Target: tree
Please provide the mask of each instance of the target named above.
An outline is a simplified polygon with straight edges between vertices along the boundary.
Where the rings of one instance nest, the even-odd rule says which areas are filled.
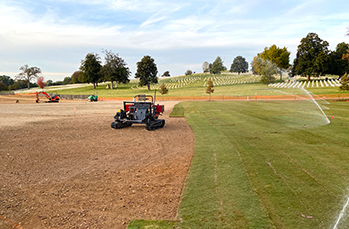
[[[348,60],[349,62],[349,49],[347,49],[347,51],[344,55],[343,53],[342,59],[344,60]],[[347,34],[345,35],[349,36],[349,26],[347,29]]]
[[[203,73],[210,72],[210,65],[206,60],[203,64],[202,69],[203,69]]]
[[[80,68],[81,74],[84,80],[84,82],[91,83],[93,83],[94,89],[96,89],[96,84],[101,81],[101,76],[100,72],[102,67],[101,64],[100,57],[96,54],[88,53],[85,58],[85,60],[83,60],[82,59]]]
[[[245,58],[241,56],[236,56],[238,57],[235,57],[232,64],[231,65],[230,72],[238,72],[238,74],[247,72],[248,70],[248,63]]]
[[[105,56],[106,54],[105,60],[106,62],[101,71],[103,75],[105,80],[110,80],[111,82],[111,89],[113,89],[114,80],[116,83],[116,87],[118,87],[117,83],[124,83],[124,84],[129,82],[129,77],[131,73],[124,60],[117,54],[115,54],[110,51],[104,50]]]
[[[186,76],[191,75],[194,73],[190,70],[187,70],[185,73]]]
[[[262,63],[263,64],[262,71],[261,83],[268,84],[272,83],[272,82],[274,79],[273,75],[277,74],[279,70],[277,66],[275,64],[268,60],[263,60]]]
[[[329,74],[338,75],[340,76],[345,74],[345,72],[349,72],[349,61],[344,57],[347,55],[349,48],[349,44],[347,44],[344,42],[337,44],[336,50],[331,52],[329,56],[330,56],[330,61],[329,68],[327,73]]]
[[[212,68],[210,70],[211,73],[216,74],[220,74],[222,70],[223,71],[227,69],[226,68],[223,64],[223,63],[222,59],[218,56],[214,62],[213,61]]]
[[[71,79],[71,83],[73,84],[80,83],[79,77],[81,73],[80,71],[76,71],[72,74]]]
[[[47,80],[47,82],[46,82],[48,86],[54,85],[53,84],[53,80]]]
[[[251,63],[251,66],[253,74],[262,75],[262,68],[263,64],[262,66],[263,59],[258,57],[259,56],[255,56]]]
[[[254,72],[257,74],[262,76],[261,79],[261,83],[267,84],[271,83],[273,79],[273,75],[278,73],[278,68],[275,64],[268,60],[265,60],[257,56],[253,59],[252,63],[252,67]]]
[[[341,84],[339,87],[340,90],[342,91],[349,90],[349,78],[347,73],[345,73],[341,78],[340,82]]]
[[[27,81],[25,80],[16,80],[14,84],[12,85],[11,86],[11,90],[22,89],[26,87],[27,87]]]
[[[301,40],[301,44],[298,47],[296,57],[294,61],[294,74],[300,75],[307,78],[308,82],[312,76],[317,77],[324,74],[328,69],[329,55],[329,51],[328,49],[329,43],[320,39],[316,33],[309,33],[306,37]]]
[[[163,95],[168,93],[168,89],[167,89],[165,84],[163,83],[162,83],[159,89],[159,92]]]
[[[214,91],[213,87],[214,87],[213,83],[210,77],[207,81],[206,93],[209,94],[209,100],[211,100],[211,93],[215,92]]]
[[[343,54],[342,59],[343,60],[349,61],[349,48],[346,53]]]
[[[28,65],[25,65],[19,68],[19,70],[23,71],[15,78],[19,79],[23,79],[22,80],[26,81],[27,84],[27,88],[30,89],[30,82],[31,80],[39,77],[38,74],[41,74],[41,72],[40,68],[36,67],[28,67]]]
[[[72,78],[70,77],[65,77],[63,80],[63,85],[66,85],[71,83],[72,82]]]
[[[135,78],[139,78],[139,86],[143,86],[147,85],[148,91],[150,91],[150,84],[153,83],[157,83],[158,81],[157,76],[156,76],[158,72],[157,67],[154,61],[154,59],[149,56],[144,56],[139,63],[138,61],[137,64],[137,71],[135,75]]]
[[[38,78],[37,81],[38,86],[42,89],[45,87],[44,79],[45,78],[41,76],[41,77]]]
[[[265,60],[268,60],[275,64],[278,68],[280,76],[280,80],[282,80],[282,71],[288,69],[289,65],[290,67],[289,60],[290,53],[289,50],[288,52],[286,47],[282,48],[282,49],[278,47],[274,44],[269,48],[265,47],[264,51],[260,54],[257,56]]]
[[[4,91],[8,90],[8,86],[1,81],[0,82],[0,91]]]
[[[165,71],[162,76],[165,77],[170,77],[170,72],[169,71]]]
[[[4,75],[3,75],[1,76],[0,77],[0,82],[1,82],[8,87],[9,86],[14,84],[15,83],[13,79],[8,76]]]

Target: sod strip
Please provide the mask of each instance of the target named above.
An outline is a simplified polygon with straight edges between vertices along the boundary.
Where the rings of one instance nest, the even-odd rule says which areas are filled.
[[[180,206],[179,213],[181,224],[184,228],[194,228],[198,227],[213,228],[231,228],[235,227],[240,228],[250,227],[255,228],[262,228],[271,226],[271,222],[269,221],[262,205],[256,194],[243,165],[239,154],[229,140],[230,136],[224,135],[216,124],[210,122],[210,117],[214,117],[219,118],[219,116],[213,116],[211,111],[201,107],[197,107],[197,103],[184,103],[186,118],[193,129],[195,136],[195,151],[193,160],[183,194],[183,199]]]
[[[349,150],[349,103],[331,103],[325,114],[332,119],[330,125],[325,124],[309,101],[263,101],[235,102],[181,102],[177,108],[180,114],[184,114],[195,135],[195,152],[181,201],[177,222],[144,222],[138,225],[150,225],[170,228],[174,227],[187,228],[332,228],[337,224],[337,228],[345,228],[349,223],[348,211],[344,211],[349,194]]]
[[[332,111],[328,111],[338,116],[338,120],[333,120],[330,125],[323,125],[322,120],[318,119],[317,113],[306,109],[308,102],[299,101],[298,105],[293,102],[288,101],[258,102],[189,102],[183,103],[186,119],[193,129],[196,138],[194,160],[186,184],[179,212],[183,227],[267,227],[271,225],[277,228],[327,228],[333,225],[347,194],[349,156],[347,152],[348,143],[344,136],[348,136],[349,131],[347,119],[348,115],[348,104],[331,104]],[[304,122],[310,122],[310,126],[304,126]],[[300,118],[301,115],[315,118]],[[301,107],[301,112],[296,109]]]

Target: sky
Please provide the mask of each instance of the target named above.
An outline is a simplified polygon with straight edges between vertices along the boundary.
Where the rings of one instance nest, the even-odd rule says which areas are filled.
[[[26,65],[40,67],[45,80],[59,81],[77,71],[88,53],[97,53],[104,62],[104,50],[109,50],[123,58],[132,72],[133,79],[137,69],[135,64],[146,55],[150,55],[156,62],[160,76],[166,71],[170,71],[171,76],[184,75],[187,69],[196,72],[202,72],[202,66],[205,61],[212,63],[219,55],[228,69],[236,56],[243,56],[250,63],[257,54],[274,44],[281,48],[285,47],[291,52],[290,64],[292,64],[301,40],[309,33],[317,33],[321,39],[328,41],[333,51],[340,42],[349,43],[348,29],[349,25],[349,5],[347,0],[243,0],[196,0],[192,1],[184,0],[169,1],[165,0],[73,0],[0,0],[0,75],[7,75],[13,78],[20,73],[19,67]]]

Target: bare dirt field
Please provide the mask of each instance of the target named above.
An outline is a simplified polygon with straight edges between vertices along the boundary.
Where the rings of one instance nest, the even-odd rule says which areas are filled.
[[[123,102],[113,101],[92,103],[88,102],[69,102],[64,100],[59,103],[33,103],[35,98],[0,96],[0,228],[125,228],[131,219],[162,219],[175,220],[182,190],[193,155],[194,137],[190,128],[183,118],[169,118],[168,116],[175,102],[166,101],[164,118],[167,122],[164,128],[148,132],[142,124],[118,130],[112,129],[110,125],[117,110],[121,108]]]

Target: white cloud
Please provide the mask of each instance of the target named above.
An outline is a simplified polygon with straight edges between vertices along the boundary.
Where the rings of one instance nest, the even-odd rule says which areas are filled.
[[[18,7],[9,7],[3,6],[0,10],[0,20],[7,23],[0,26],[0,36],[10,44],[18,46],[38,46],[40,47],[54,45],[66,45],[70,46],[79,45],[108,44],[113,44],[120,33],[121,26],[111,26],[107,27],[106,25],[96,26],[90,26],[82,24],[70,24],[60,23],[60,22],[54,12],[50,11],[40,17],[35,17],[23,9]]]
[[[220,55],[221,50],[226,50],[234,55],[252,56],[262,51],[264,47],[274,44],[281,47],[287,46],[294,56],[300,40],[310,32],[317,32],[322,39],[329,41],[331,48],[335,47],[339,42],[348,41],[349,37],[345,37],[346,29],[349,25],[349,17],[346,4],[335,13],[331,11],[326,12],[327,5],[323,2],[313,7],[314,1],[295,1],[291,3],[286,1],[278,1],[274,12],[268,10],[274,2],[267,1],[247,0],[243,2],[223,0],[217,1],[161,1],[155,0],[145,1],[137,0],[133,1],[119,0],[78,0],[73,2],[66,0],[57,0],[59,4],[82,4],[89,12],[85,14],[80,9],[72,10],[71,14],[62,14],[65,8],[58,5],[41,7],[42,12],[37,10],[35,15],[24,6],[7,1],[0,3],[0,41],[2,45],[0,49],[0,70],[15,71],[21,66],[26,59],[33,60],[33,50],[43,55],[42,59],[37,53],[35,60],[40,62],[39,67],[43,65],[51,66],[56,61],[59,66],[70,65],[70,70],[61,70],[65,72],[73,71],[87,52],[98,51],[103,48],[110,49],[117,52],[121,49],[125,51],[126,55],[134,56],[134,52],[147,54],[158,53],[158,59],[165,59],[169,54],[178,59],[175,65],[168,63],[161,63],[162,67],[167,70],[165,64],[180,69],[179,65],[183,63],[183,69],[197,67],[204,58],[209,61],[208,57],[201,57],[193,56],[192,63],[181,62],[182,57],[188,55],[198,49],[208,50],[201,55],[218,51],[214,56]],[[67,64],[67,56],[77,55],[83,53],[77,63]],[[56,51],[56,55],[51,57],[50,61],[46,60],[52,50]],[[16,69],[9,70],[9,66],[16,66]],[[61,54],[58,50],[65,50],[66,54]],[[48,70],[56,73],[58,69]],[[184,70],[179,71],[183,74]]]

